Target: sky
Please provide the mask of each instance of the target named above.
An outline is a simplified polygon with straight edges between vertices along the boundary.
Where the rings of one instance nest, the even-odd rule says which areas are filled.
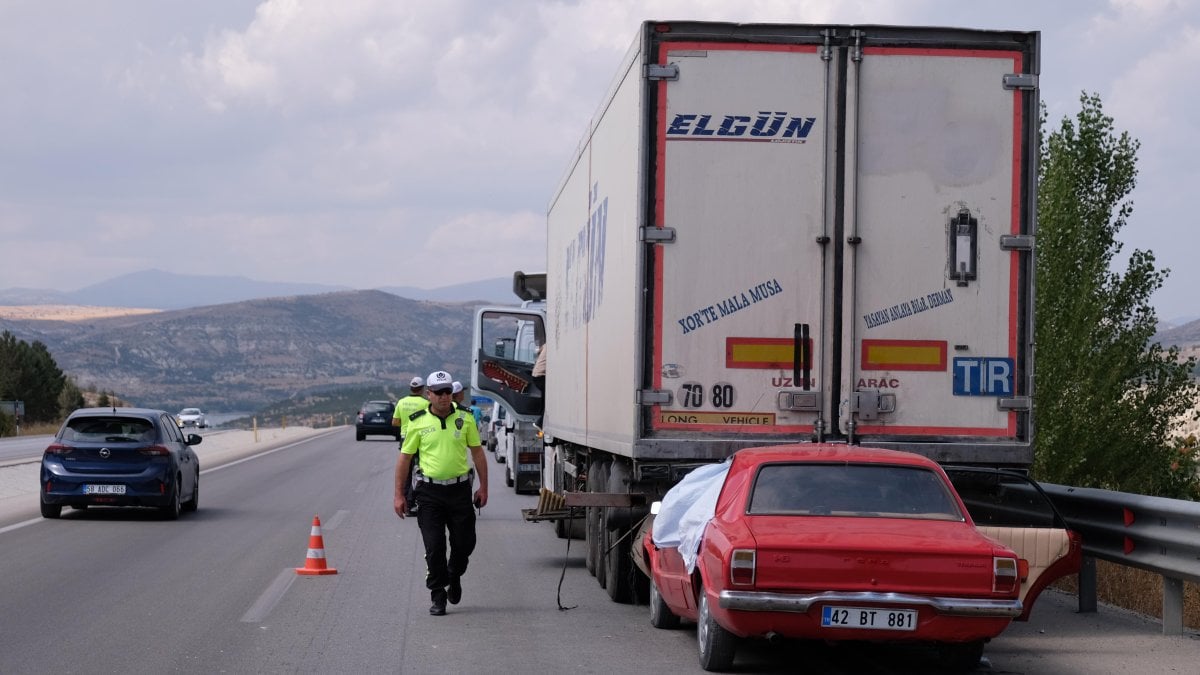
[[[0,286],[71,291],[142,269],[369,288],[392,286],[436,287],[545,269],[544,217],[547,203],[643,19],[811,23],[861,23],[1042,31],[1041,96],[1053,124],[1078,112],[1081,92],[1098,94],[1117,127],[1140,141],[1139,176],[1118,269],[1133,249],[1150,251],[1171,276],[1152,299],[1161,320],[1200,317],[1200,266],[1193,265],[1200,232],[1191,222],[1190,200],[1200,183],[1200,0],[1005,0],[262,0],[0,0]]]

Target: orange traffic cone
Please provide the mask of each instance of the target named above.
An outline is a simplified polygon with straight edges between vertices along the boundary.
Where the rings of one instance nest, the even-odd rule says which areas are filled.
[[[314,516],[309,541],[306,559],[304,568],[295,568],[297,575],[321,575],[338,574],[336,569],[327,567],[325,557],[323,538],[321,533],[319,517]]]

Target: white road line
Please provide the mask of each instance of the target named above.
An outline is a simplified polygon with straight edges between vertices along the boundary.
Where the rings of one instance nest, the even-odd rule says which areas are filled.
[[[240,621],[254,623],[261,621],[267,617],[290,587],[297,575],[293,568],[285,568],[259,597],[246,613],[241,617]]]
[[[45,521],[45,519],[40,517],[17,523],[1,528],[0,529],[0,534],[1,534]]]

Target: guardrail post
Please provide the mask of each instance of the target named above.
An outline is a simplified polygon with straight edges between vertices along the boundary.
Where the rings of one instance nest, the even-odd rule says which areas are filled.
[[[1079,573],[1078,608],[1078,613],[1097,613],[1097,581],[1096,560],[1093,556],[1083,556]]]
[[[1167,576],[1163,576],[1163,602],[1162,606],[1163,622],[1163,634],[1177,636],[1183,634],[1184,583],[1182,579]]]

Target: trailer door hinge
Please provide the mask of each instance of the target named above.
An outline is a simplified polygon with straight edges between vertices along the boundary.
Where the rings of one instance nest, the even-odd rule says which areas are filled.
[[[657,228],[659,227],[646,227],[644,226],[639,228],[639,240],[643,242],[664,243],[673,243],[676,239],[676,232],[675,228],[669,227]]]
[[[1035,74],[1019,73],[1012,73],[1003,75],[1003,88],[1009,90],[1036,90],[1038,87],[1038,76]]]
[[[649,80],[668,80],[673,81],[678,80],[679,74],[679,67],[675,64],[648,64],[644,66],[645,78]]]
[[[670,405],[673,399],[672,392],[668,390],[637,390],[635,397],[637,405]]]
[[[1032,250],[1034,247],[1034,235],[1002,235],[999,242],[1001,250]]]
[[[998,408],[1001,410],[1022,412],[1020,411],[1030,411],[1032,408],[1031,397],[1015,397],[1013,398],[1002,398],[998,399]]]

